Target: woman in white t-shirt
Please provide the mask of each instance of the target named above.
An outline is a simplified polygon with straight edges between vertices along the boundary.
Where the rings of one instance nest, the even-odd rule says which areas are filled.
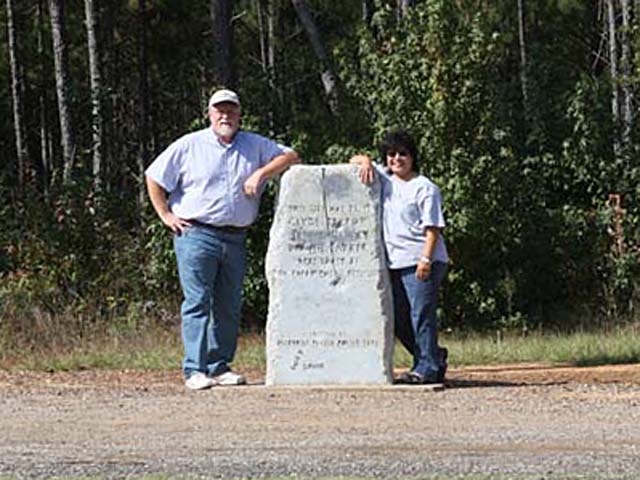
[[[389,132],[382,141],[380,148],[380,157],[385,166],[375,165],[368,155],[356,155],[349,161],[360,166],[359,176],[364,183],[372,183],[376,174],[382,183],[383,235],[393,292],[396,336],[413,356],[413,367],[398,380],[403,383],[429,384],[443,382],[446,369],[447,350],[438,346],[436,313],[439,289],[446,272],[448,257],[445,242],[441,232],[445,226],[440,189],[427,178],[419,174],[419,156],[415,143],[409,134],[401,130]]]

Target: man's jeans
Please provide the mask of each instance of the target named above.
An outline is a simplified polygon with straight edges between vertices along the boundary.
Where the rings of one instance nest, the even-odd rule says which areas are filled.
[[[180,235],[174,235],[174,244],[180,281],[184,298],[181,309],[182,323],[182,336],[185,354],[183,361],[183,371],[186,378],[197,371],[212,375],[217,375],[228,371],[235,354],[241,311],[243,280],[246,266],[245,233],[228,233],[201,226],[187,227]]]
[[[447,267],[444,262],[434,262],[431,267],[431,272],[428,278],[422,282],[415,277],[416,266],[390,271],[393,295],[395,323],[395,335],[413,356],[414,361],[412,370],[424,377],[431,379],[436,378],[440,363],[438,348],[436,311],[440,285],[445,275]]]

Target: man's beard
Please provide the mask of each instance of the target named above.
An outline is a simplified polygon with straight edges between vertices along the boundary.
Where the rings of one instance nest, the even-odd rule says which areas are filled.
[[[226,138],[230,138],[234,136],[237,131],[237,127],[234,127],[230,125],[224,124],[217,127],[216,132],[219,136]]]

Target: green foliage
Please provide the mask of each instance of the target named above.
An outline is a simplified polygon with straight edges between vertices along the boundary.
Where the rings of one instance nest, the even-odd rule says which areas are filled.
[[[620,191],[621,183],[638,186],[636,181],[625,182],[627,164],[612,159],[611,142],[612,126],[607,112],[609,92],[604,81],[580,75],[580,69],[564,61],[571,50],[564,46],[544,57],[544,71],[536,73],[531,103],[537,108],[529,117],[508,111],[518,99],[519,85],[502,71],[517,38],[496,28],[496,6],[473,7],[436,0],[422,2],[400,23],[391,7],[379,11],[374,18],[374,29],[360,29],[357,46],[349,39],[341,48],[341,75],[353,96],[359,99],[378,139],[389,128],[403,127],[412,131],[420,143],[422,171],[442,187],[448,225],[445,233],[452,259],[444,303],[444,322],[453,328],[528,329],[542,324],[590,321],[594,318],[626,318],[633,315],[637,296],[632,279],[637,279],[637,239],[629,241],[623,257],[612,255],[610,234],[611,215],[605,202],[609,193]],[[533,16],[562,13],[549,6],[532,10]],[[637,223],[637,212],[626,211],[625,222]],[[543,79],[546,71],[557,82],[547,88]],[[527,136],[527,145],[536,145],[533,155],[522,141]],[[562,17],[554,24],[566,27],[567,19]],[[534,52],[543,44],[533,43]],[[525,136],[520,133],[529,124]]]
[[[158,244],[161,240],[158,232],[147,241],[138,234],[137,225],[131,223],[133,208],[128,212],[123,209],[119,198],[92,198],[88,185],[76,184],[67,187],[53,204],[40,201],[25,202],[7,214],[6,224],[14,227],[2,232],[3,262],[10,267],[0,273],[0,314],[6,334],[18,343],[37,341],[43,337],[54,343],[64,343],[109,330],[134,331],[147,325],[174,322],[164,312],[169,309],[175,311],[177,289],[174,269],[169,269]]]
[[[623,80],[609,78],[601,56],[597,57],[602,26],[593,2],[574,0],[526,2],[528,104],[524,104],[521,81],[517,12],[513,2],[422,0],[399,20],[395,2],[379,0],[370,26],[361,22],[360,2],[309,1],[340,78],[339,116],[329,110],[320,79],[321,66],[289,1],[274,2],[274,66],[262,63],[261,26],[255,2],[240,0],[234,11],[234,53],[238,91],[243,99],[243,128],[266,134],[297,149],[306,163],[342,163],[357,151],[373,153],[382,134],[393,126],[411,130],[420,145],[422,172],[442,187],[448,225],[445,233],[452,260],[440,312],[445,326],[456,330],[528,330],[551,326],[566,328],[626,322],[637,317],[640,298],[640,165],[640,135],[636,125],[622,151],[614,155],[613,140],[621,134],[611,118],[611,92]],[[0,86],[0,145],[4,161],[0,169],[0,347],[12,342],[63,341],[66,334],[82,339],[103,331],[134,333],[155,324],[176,325],[180,300],[171,236],[148,206],[141,210],[136,201],[140,180],[135,159],[140,155],[139,94],[139,21],[136,2],[117,2],[101,9],[105,91],[105,189],[98,199],[91,188],[91,124],[83,9],[67,9],[74,120],[78,140],[76,182],[63,187],[53,183],[45,195],[40,160],[40,113],[49,129],[45,134],[54,173],[60,169],[53,66],[48,22],[44,21],[44,54],[38,55],[37,16],[22,12],[26,138],[31,156],[27,170],[28,185],[18,189],[9,81]],[[208,4],[166,0],[149,2],[145,13],[151,120],[147,132],[151,151],[158,153],[179,135],[204,125],[202,111],[212,87],[211,32]],[[263,267],[278,184],[274,182],[265,191],[260,217],[249,233],[243,328],[260,329],[266,320],[268,293]],[[640,30],[635,19],[631,29],[634,55],[630,83],[637,90],[640,73]],[[7,54],[0,61],[0,72],[9,79]],[[610,194],[620,195],[620,205],[609,199]]]

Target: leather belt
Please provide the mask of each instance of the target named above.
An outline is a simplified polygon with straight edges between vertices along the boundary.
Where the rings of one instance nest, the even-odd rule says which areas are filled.
[[[221,225],[213,225],[201,222],[194,220],[187,220],[192,224],[200,227],[217,231],[225,233],[243,233],[248,231],[249,226],[243,226]]]

